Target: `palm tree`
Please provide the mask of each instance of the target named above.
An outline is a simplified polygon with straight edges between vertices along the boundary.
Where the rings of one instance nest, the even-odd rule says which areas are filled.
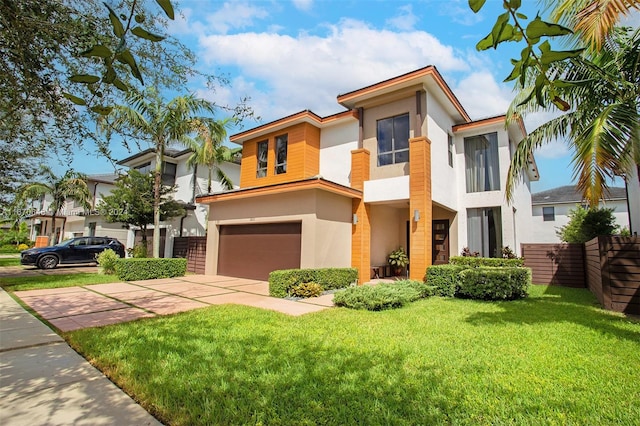
[[[42,166],[40,172],[43,178],[43,182],[37,182],[24,185],[19,192],[21,199],[34,199],[44,197],[48,195],[52,198],[50,208],[52,212],[52,227],[54,234],[57,215],[65,206],[67,199],[73,200],[81,205],[84,209],[90,209],[90,204],[91,194],[86,182],[85,176],[79,173],[69,170],[61,177],[56,176],[52,170],[46,166]],[[59,242],[63,235],[66,219],[65,217],[60,235],[55,242]]]
[[[141,93],[130,91],[126,98],[128,106],[123,105],[115,106],[108,118],[111,122],[102,124],[103,129],[109,126],[116,130],[124,132],[130,131],[134,137],[150,142],[155,147],[154,216],[153,257],[159,257],[160,235],[158,231],[160,222],[161,181],[162,169],[165,148],[170,144],[175,142],[186,143],[188,136],[194,129],[195,123],[208,120],[197,115],[201,113],[212,113],[214,105],[208,101],[197,98],[193,95],[179,96],[166,103],[155,90],[151,89]]]
[[[196,182],[198,166],[201,165],[206,166],[208,170],[207,193],[212,193],[212,179],[214,171],[218,180],[225,189],[229,190],[233,188],[233,182],[218,165],[225,161],[232,161],[234,157],[241,149],[231,149],[223,145],[222,142],[226,137],[227,132],[226,130],[232,123],[230,117],[222,120],[208,120],[200,123],[195,127],[199,137],[195,140],[188,140],[186,146],[192,150],[192,153],[187,160],[187,165],[193,169],[193,199],[195,200],[197,180]]]
[[[591,206],[597,206],[607,188],[607,179],[622,174],[629,174],[640,163],[640,30],[616,29],[603,45],[599,52],[588,51],[581,57],[553,64],[551,70],[561,77],[555,89],[559,95],[574,105],[574,109],[555,118],[535,129],[519,144],[510,167],[507,185],[507,195],[510,199],[513,187],[527,165],[527,159],[534,149],[548,141],[565,137],[574,149],[573,159],[574,175],[578,180],[577,186]],[[533,99],[520,106],[520,103],[531,90],[526,86],[512,103],[508,116],[513,117],[529,112],[545,110]],[[544,95],[548,98],[553,95],[546,91]]]
[[[580,40],[594,51],[599,51],[609,35],[622,16],[627,16],[633,9],[640,10],[640,0],[574,0],[550,1],[546,0],[547,5],[553,8],[551,17],[555,21],[574,29]]]

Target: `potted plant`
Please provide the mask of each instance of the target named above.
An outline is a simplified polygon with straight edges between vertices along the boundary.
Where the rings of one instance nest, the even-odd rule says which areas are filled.
[[[407,255],[403,247],[399,247],[399,248],[391,252],[388,259],[390,264],[394,268],[394,272],[397,277],[401,274],[402,270],[409,262]]]

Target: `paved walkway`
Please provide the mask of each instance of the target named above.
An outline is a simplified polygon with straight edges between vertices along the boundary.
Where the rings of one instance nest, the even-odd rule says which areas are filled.
[[[42,290],[18,291],[14,294],[50,323],[62,331],[70,331],[82,328],[100,326],[160,315],[166,315],[219,304],[240,304],[272,310],[295,316],[327,309],[333,305],[333,294],[297,301],[268,297],[268,282],[221,276],[191,275],[177,278],[115,283]]]
[[[0,422],[3,426],[76,425],[162,425],[160,423],[66,344],[58,335],[27,312],[0,288]]]

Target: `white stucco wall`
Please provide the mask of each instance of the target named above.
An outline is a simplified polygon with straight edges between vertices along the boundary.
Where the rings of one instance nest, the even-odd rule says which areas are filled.
[[[454,158],[453,167],[449,166],[448,157],[448,135],[452,134],[451,129],[454,124],[453,120],[445,111],[439,102],[427,92],[426,100],[427,120],[427,136],[431,143],[431,166],[432,188],[432,197],[433,201],[454,210],[458,209],[458,198],[456,192],[451,188],[455,188],[459,179],[456,169],[455,142],[454,145]]]
[[[523,239],[528,237],[528,228],[530,221],[530,195],[529,186],[525,183],[517,187],[516,193],[513,204],[509,204],[505,197],[506,182],[510,161],[509,136],[503,122],[497,123],[462,131],[456,132],[455,139],[456,152],[455,159],[455,167],[456,173],[459,178],[456,184],[459,210],[458,219],[458,238],[457,245],[460,250],[468,246],[467,223],[467,209],[474,208],[500,207],[502,224],[502,246],[509,246],[516,254],[520,254],[520,242],[527,242]],[[497,132],[498,140],[498,147],[500,190],[468,193],[466,187],[465,171],[464,138],[471,136],[490,133]],[[512,211],[516,207],[516,212]]]
[[[351,151],[357,149],[358,145],[358,122],[354,120],[322,129],[320,141],[320,174],[323,178],[340,184],[346,186],[350,186],[351,156]]]
[[[531,226],[532,232],[531,239],[524,242],[539,243],[557,243],[562,242],[556,233],[561,227],[566,225],[569,221],[569,212],[578,206],[574,203],[558,203],[552,204],[536,205],[532,206],[532,217]],[[629,218],[625,201],[610,201],[605,204],[601,203],[599,207],[613,208],[616,222],[619,226],[629,226]],[[543,212],[543,207],[554,207],[555,216],[555,220],[551,221],[544,221]]]
[[[628,177],[627,190],[628,194],[629,206],[631,221],[631,232],[637,235],[640,235],[640,185],[637,167]]]

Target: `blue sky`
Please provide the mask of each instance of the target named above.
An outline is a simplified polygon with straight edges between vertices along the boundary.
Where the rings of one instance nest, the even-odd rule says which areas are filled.
[[[511,70],[509,58],[518,57],[521,45],[504,46],[495,51],[476,52],[475,44],[489,32],[498,14],[502,13],[502,1],[490,0],[477,16],[467,7],[467,0],[423,0],[419,1],[365,0],[222,1],[180,0],[181,14],[168,27],[168,34],[181,40],[197,54],[199,67],[207,72],[227,75],[231,84],[213,92],[206,89],[202,81],[193,80],[189,88],[199,96],[221,104],[234,105],[246,95],[261,122],[245,121],[245,129],[309,108],[321,116],[343,111],[336,101],[337,95],[429,65],[437,67],[473,120],[505,113],[513,94],[511,84],[501,83]],[[561,140],[547,145],[535,154],[542,178],[531,185],[534,192],[571,183],[570,151]],[[91,156],[77,154],[71,166],[80,171],[89,174],[113,172],[113,167]],[[525,118],[526,129],[531,130],[552,116],[548,114],[537,114]],[[524,12],[532,19],[538,10],[537,3],[529,0]],[[125,149],[114,143],[113,152],[118,159],[130,155]],[[639,25],[636,13],[631,24]],[[68,164],[56,167],[64,172]]]

